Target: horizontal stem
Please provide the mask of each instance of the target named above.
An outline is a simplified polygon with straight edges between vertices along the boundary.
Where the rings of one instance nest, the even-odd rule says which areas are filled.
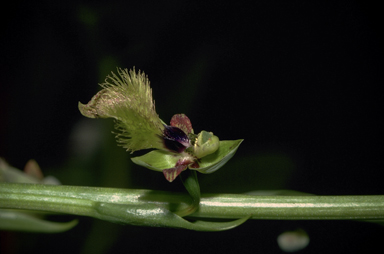
[[[251,214],[253,219],[295,220],[308,219],[322,220],[335,219],[384,219],[384,195],[370,196],[264,196],[229,194],[202,194],[199,209],[189,217],[212,218],[242,218]],[[104,188],[96,187],[68,186],[61,186],[29,184],[0,183],[0,208],[7,208],[33,210],[90,216],[98,218],[97,207],[100,203],[135,206],[140,207],[148,204],[161,206],[171,211],[186,208],[191,202],[190,197],[186,194],[149,190]]]
[[[277,219],[290,220],[313,219],[317,220],[340,219],[384,219],[384,196],[380,195],[374,196],[258,196],[225,194],[220,194],[218,195],[203,195],[200,205],[200,209],[193,215],[199,217],[234,218],[238,218],[247,214],[252,214],[252,219]]]

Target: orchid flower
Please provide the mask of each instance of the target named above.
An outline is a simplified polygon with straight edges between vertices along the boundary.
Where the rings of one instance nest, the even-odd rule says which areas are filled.
[[[225,164],[235,153],[242,140],[228,141],[221,141],[212,132],[202,131],[198,134],[194,134],[190,119],[184,114],[175,114],[168,125],[160,119],[156,112],[148,77],[142,72],[136,73],[134,69],[129,71],[118,68],[118,74],[112,73],[101,85],[102,89],[86,104],[79,103],[79,111],[85,116],[91,118],[115,118],[116,137],[117,142],[128,151],[132,152],[144,149],[158,149],[139,157],[132,158],[132,162],[150,169],[163,172],[166,179],[171,182],[183,171],[188,168],[203,173],[212,173]]]
[[[77,219],[69,222],[57,222],[49,221],[44,218],[43,214],[31,211],[19,209],[0,209],[0,230],[17,230],[35,232],[43,232],[47,233],[62,232],[73,228],[77,223]],[[44,177],[39,165],[35,160],[29,160],[26,164],[23,171],[10,166],[4,159],[0,158],[0,183],[23,183],[32,184],[55,185],[61,185],[60,181],[56,178],[52,176]],[[27,193],[29,189],[25,189],[24,192]],[[14,195],[20,197],[18,195]]]
[[[0,182],[26,183],[38,184],[61,185],[60,181],[56,177],[50,176],[44,177],[44,176],[40,167],[36,161],[32,159],[27,162],[25,166],[23,171],[15,168],[9,165],[4,159],[0,158]]]

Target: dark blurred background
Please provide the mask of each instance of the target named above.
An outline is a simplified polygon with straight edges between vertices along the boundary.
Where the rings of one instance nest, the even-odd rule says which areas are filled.
[[[36,159],[45,174],[57,177],[63,184],[127,188],[137,188],[184,191],[179,181],[169,184],[161,174],[131,164],[131,155],[116,145],[112,134],[113,120],[92,120],[83,118],[77,108],[78,102],[86,103],[98,90],[107,75],[117,67],[141,69],[149,76],[158,114],[167,123],[175,112],[188,114],[197,133],[203,130],[213,131],[222,140],[245,139],[234,158],[224,167],[212,175],[199,175],[202,193],[240,193],[258,190],[289,189],[323,195],[359,195],[384,194],[381,172],[383,168],[382,109],[383,93],[378,90],[383,84],[383,25],[382,8],[366,1],[341,1],[257,1],[251,5],[205,3],[200,5],[189,1],[148,2],[130,1],[119,2],[99,1],[32,2],[24,6],[14,1],[2,10],[0,50],[0,156],[21,170],[29,159]],[[65,233],[49,235],[42,234],[3,232],[2,250],[12,253],[52,252],[57,253],[136,253],[181,251],[211,252],[223,249],[230,253],[279,253],[275,238],[286,229],[304,228],[312,239],[304,253],[360,253],[380,246],[384,230],[379,225],[345,221],[250,221],[236,229],[219,233],[205,233],[171,229],[145,228],[118,225],[81,217],[80,225]],[[67,221],[73,218],[69,216],[52,219]]]

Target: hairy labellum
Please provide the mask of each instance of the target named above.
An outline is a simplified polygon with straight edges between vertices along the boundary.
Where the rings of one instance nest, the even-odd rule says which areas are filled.
[[[155,148],[160,149],[164,149],[161,136],[164,127],[162,122],[155,110],[155,106],[152,96],[152,91],[149,85],[149,81],[146,75],[140,71],[137,73],[133,70],[119,69],[117,74],[113,73],[107,77],[105,81],[101,86],[103,89],[99,92],[86,104],[79,103],[79,110],[85,116],[91,118],[113,118],[117,121],[115,127],[118,131],[116,136],[118,143],[129,151],[133,152],[138,150]]]

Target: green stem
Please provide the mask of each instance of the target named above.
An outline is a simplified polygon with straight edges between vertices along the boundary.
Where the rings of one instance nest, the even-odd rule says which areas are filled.
[[[200,188],[197,177],[197,174],[195,170],[188,170],[185,172],[186,176],[185,181],[182,175],[179,176],[186,189],[190,195],[192,199],[192,203],[186,208],[176,211],[174,212],[178,215],[182,217],[189,215],[193,213],[199,208],[200,198],[201,197]]]
[[[384,219],[384,195],[372,196],[260,196],[229,194],[207,194],[201,196],[199,209],[189,217],[214,218],[225,218],[229,219],[240,218],[250,215],[252,219],[296,220],[305,219],[325,220],[332,219]],[[0,183],[0,208],[22,209],[49,212],[55,212],[87,216],[103,219],[103,212],[106,206],[117,207],[122,211],[127,207],[133,208],[136,212],[142,207],[146,209],[141,215],[149,214],[147,209],[166,209],[172,211],[174,206],[187,208],[191,198],[185,194],[148,190],[103,188],[93,187],[40,185],[34,184],[24,184]],[[115,218],[110,220],[119,220]]]
[[[224,194],[219,194],[217,195],[203,195],[200,204],[199,210],[193,215],[197,217],[234,218],[238,218],[247,214],[252,214],[252,219],[294,220],[319,220],[342,219],[384,219],[384,195],[370,196],[257,196]]]

